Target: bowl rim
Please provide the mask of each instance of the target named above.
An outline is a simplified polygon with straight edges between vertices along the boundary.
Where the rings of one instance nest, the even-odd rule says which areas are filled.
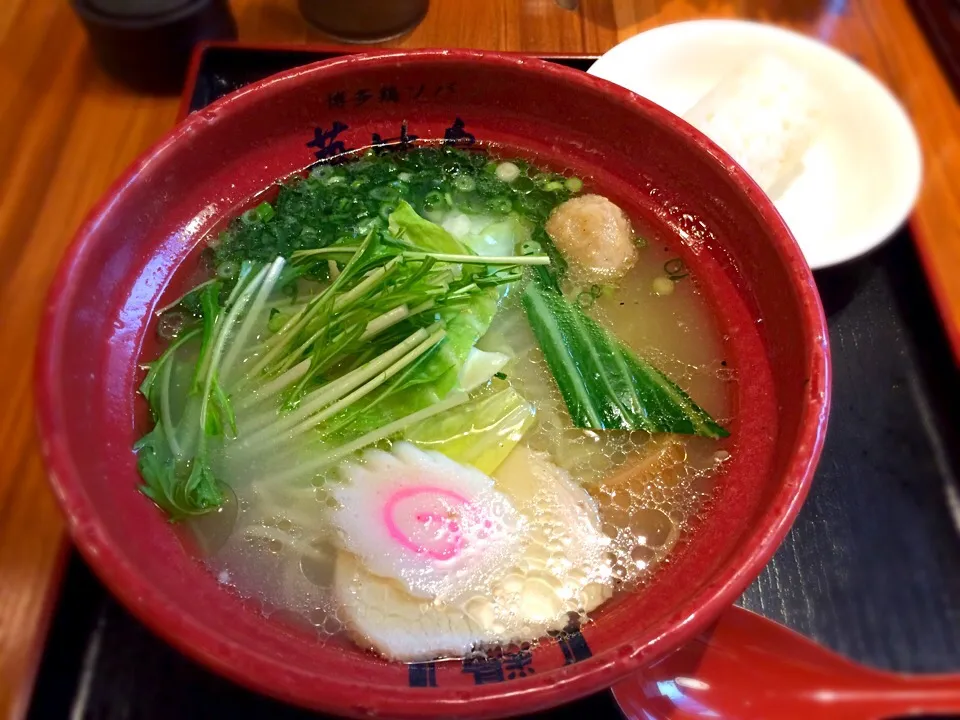
[[[692,639],[732,604],[767,564],[789,529],[808,492],[824,440],[830,400],[830,366],[826,322],[813,277],[795,241],[771,202],[734,160],[692,126],[652,102],[614,84],[579,71],[525,56],[478,50],[427,49],[360,53],[291,69],[238,90],[183,120],[146,151],[114,182],[89,213],[63,257],[47,297],[35,359],[35,392],[39,435],[50,482],[78,549],[112,593],[155,633],[189,657],[247,688],[301,706],[342,715],[379,714],[391,717],[499,717],[555,706],[607,687],[651,661]],[[63,366],[54,350],[68,320],[65,304],[78,274],[72,271],[82,261],[104,217],[110,212],[117,194],[134,181],[141,170],[170,151],[177,141],[216,115],[258,103],[260,94],[274,86],[296,82],[335,68],[387,63],[403,65],[433,61],[478,63],[545,75],[580,88],[606,93],[612,101],[644,114],[683,136],[722,166],[768,228],[788,273],[794,280],[803,321],[805,368],[809,375],[795,448],[783,472],[783,478],[751,541],[733,553],[711,583],[690,597],[675,618],[647,643],[636,646],[626,639],[587,660],[557,671],[559,679],[522,688],[509,684],[485,685],[482,693],[465,695],[463,689],[390,687],[388,692],[373,693],[374,688],[342,679],[318,689],[281,682],[290,672],[274,659],[263,656],[186,616],[123,556],[102,527],[65,442],[69,421],[57,400],[55,391]],[[356,692],[363,689],[363,708],[359,707]]]

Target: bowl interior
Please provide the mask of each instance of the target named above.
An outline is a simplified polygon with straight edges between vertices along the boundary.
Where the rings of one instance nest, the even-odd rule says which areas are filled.
[[[357,716],[378,713],[393,717],[495,716],[534,710],[597,690],[692,636],[736,598],[772,554],[802,501],[819,448],[826,417],[828,377],[824,323],[811,276],[783,223],[764,196],[728,158],[692,129],[653,104],[597,79],[537,61],[465,50],[357,56],[302,69],[265,81],[192,116],[139,161],[112,189],[81,230],[52,289],[38,360],[38,399],[44,447],[54,484],[78,546],[111,589],[145,622],[179,648],[247,686],[312,708]],[[175,270],[219,221],[272,183],[305,167],[327,152],[370,146],[373,132],[390,139],[401,134],[401,123],[422,139],[443,139],[446,130],[462,126],[463,133],[589,177],[609,197],[672,237],[678,254],[695,270],[727,336],[726,354],[737,375],[732,457],[719,481],[712,509],[648,589],[610,602],[589,626],[538,646],[518,671],[507,657],[478,665],[455,663],[394,664],[263,616],[258,606],[223,589],[187,551],[157,510],[137,492],[138,479],[131,447],[146,419],[134,393],[141,376],[138,364],[152,314]]]

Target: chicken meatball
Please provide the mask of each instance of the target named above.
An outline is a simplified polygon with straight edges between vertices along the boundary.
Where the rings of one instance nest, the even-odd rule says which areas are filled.
[[[605,197],[589,194],[570,199],[557,207],[546,222],[545,229],[559,250],[571,264],[577,275],[586,280],[609,280],[622,276],[636,261],[637,251],[630,222],[622,210]]]

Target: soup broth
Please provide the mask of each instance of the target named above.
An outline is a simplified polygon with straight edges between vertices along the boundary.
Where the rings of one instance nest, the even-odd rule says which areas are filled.
[[[715,471],[728,457],[722,426],[730,422],[733,370],[725,359],[723,340],[693,275],[657,230],[631,218],[575,178],[483,152],[433,149],[361,159],[368,167],[322,165],[279,198],[246,212],[216,243],[209,280],[161,315],[158,330],[172,340],[167,362],[153,363],[154,384],[146,389],[164,442],[190,458],[176,457],[166,487],[150,481],[152,444],[140,441],[140,464],[150,496],[174,518],[186,520],[212,573],[225,586],[326,637],[341,635],[396,660],[423,660],[481,650],[490,643],[531,642],[577,617],[584,623],[616,592],[636,591],[665,560],[708,501]],[[403,368],[390,365],[392,334],[412,353],[428,348]],[[350,279],[351,263],[378,241],[385,262],[374,257]],[[204,412],[196,447],[181,428],[194,412]],[[405,303],[384,303],[366,315],[357,298],[370,303],[394,291]],[[182,494],[205,478],[214,483],[208,497]],[[438,282],[415,293],[416,273]],[[627,236],[589,236],[599,225]],[[609,240],[611,251],[599,259],[595,250]],[[359,318],[356,331],[345,324],[352,312]],[[200,449],[207,474],[198,480]]]

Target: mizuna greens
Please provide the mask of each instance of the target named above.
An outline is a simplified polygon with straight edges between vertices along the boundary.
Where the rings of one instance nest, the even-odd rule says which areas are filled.
[[[175,519],[206,512],[222,503],[223,495],[211,468],[210,447],[231,441],[240,443],[241,452],[253,461],[262,452],[284,446],[299,452],[307,439],[317,449],[293,475],[307,480],[343,455],[347,446],[360,448],[469,399],[459,377],[466,368],[486,382],[502,365],[493,363],[484,371],[485,353],[471,352],[496,312],[498,286],[518,281],[521,267],[550,262],[546,256],[483,257],[476,255],[440,228],[403,206],[389,217],[396,234],[386,237],[372,230],[359,245],[343,245],[294,253],[290,264],[283,257],[263,266],[245,262],[229,294],[220,280],[205,285],[200,291],[198,316],[151,366],[141,387],[156,421],[154,429],[136,444],[145,493]],[[182,361],[183,347],[199,339],[200,349],[193,366],[186,402],[178,413],[172,405],[174,375]],[[288,284],[316,274],[333,257],[338,268],[335,279],[284,302],[276,302],[281,280]],[[237,398],[250,412],[239,434],[234,408]]]

